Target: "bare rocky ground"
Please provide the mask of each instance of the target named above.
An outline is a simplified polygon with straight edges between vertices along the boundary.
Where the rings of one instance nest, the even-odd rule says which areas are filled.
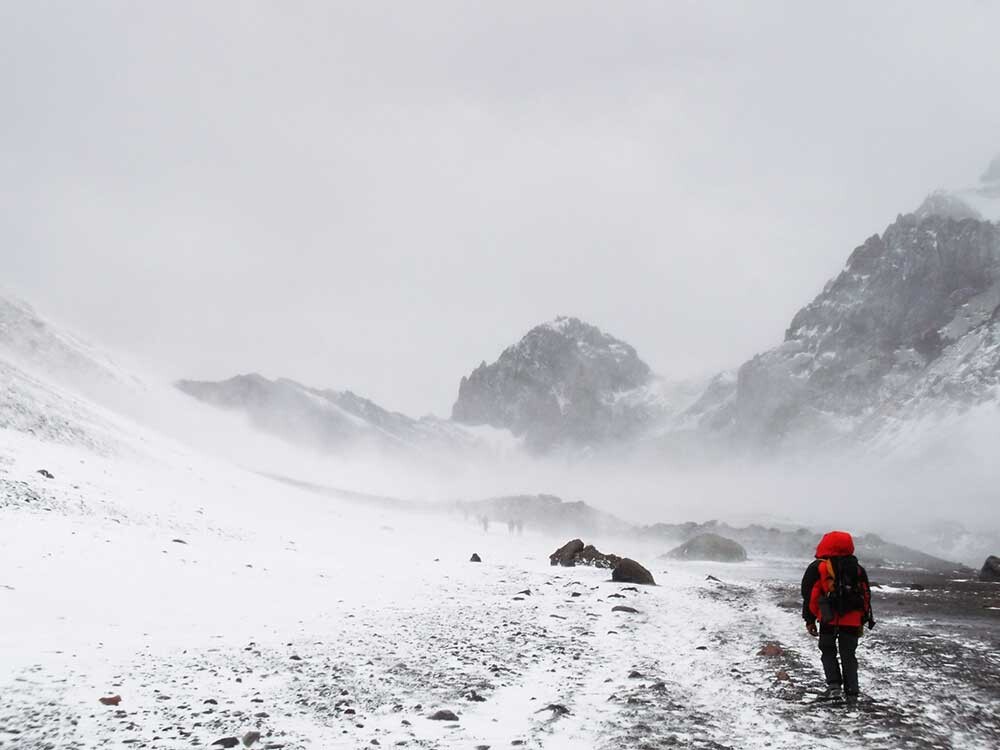
[[[259,731],[254,747],[277,748],[395,746],[422,747],[516,747],[685,748],[806,747],[913,748],[1000,747],[1000,612],[982,608],[1000,605],[1000,586],[924,580],[922,592],[894,585],[876,598],[880,623],[860,647],[864,697],[857,707],[810,703],[822,681],[816,644],[803,633],[798,613],[780,604],[796,594],[793,584],[775,581],[711,581],[689,569],[657,574],[662,585],[645,589],[610,583],[604,571],[549,569],[533,563],[484,567],[473,581],[443,575],[436,600],[424,606],[353,608],[291,634],[273,633],[263,623],[260,637],[237,646],[228,641],[223,628],[201,648],[170,653],[152,644],[129,657],[102,664],[67,653],[61,667],[37,665],[4,679],[0,699],[0,746],[7,750],[200,747]],[[438,710],[453,711],[455,721],[429,719]],[[120,694],[118,706],[101,705],[98,697]],[[638,612],[614,612],[611,607],[624,603]]]

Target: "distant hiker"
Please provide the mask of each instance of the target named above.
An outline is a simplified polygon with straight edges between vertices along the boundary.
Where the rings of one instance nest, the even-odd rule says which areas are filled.
[[[808,633],[812,636],[818,636],[827,686],[822,699],[838,698],[843,694],[849,702],[856,700],[859,692],[858,669],[856,650],[865,622],[871,628],[875,626],[870,599],[870,589],[867,574],[854,555],[854,543],[850,534],[842,531],[832,531],[823,536],[817,547],[814,560],[805,571],[801,586],[803,601],[802,613]]]

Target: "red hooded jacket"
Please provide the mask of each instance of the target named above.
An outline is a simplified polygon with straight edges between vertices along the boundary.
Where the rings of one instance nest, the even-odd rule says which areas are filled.
[[[818,545],[815,554],[816,560],[807,571],[804,585],[811,578],[810,571],[816,570],[811,576],[816,578],[810,587],[803,585],[803,596],[809,589],[808,602],[808,611],[814,619],[820,619],[820,597],[824,593],[823,582],[826,575],[826,558],[853,555],[855,549],[852,537],[849,533],[841,531],[831,531],[823,536]],[[855,610],[834,616],[833,620],[827,625],[850,627],[861,627],[870,608],[870,591],[867,574],[859,564],[859,580],[865,602],[864,610]]]

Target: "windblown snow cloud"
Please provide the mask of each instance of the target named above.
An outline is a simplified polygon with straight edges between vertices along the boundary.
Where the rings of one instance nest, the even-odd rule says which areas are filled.
[[[181,2],[142,7],[100,2],[85,5],[12,4],[2,11],[0,36],[10,64],[0,67],[4,101],[1,235],[8,284],[58,317],[170,368],[177,377],[216,378],[258,370],[336,389],[356,388],[393,410],[448,414],[457,378],[538,321],[567,313],[598,322],[637,345],[657,372],[681,376],[723,369],[770,345],[798,305],[839,268],[846,249],[939,186],[970,185],[997,149],[997,7],[980,2],[968,13],[943,5],[804,7],[793,2],[724,10],[703,4],[571,3],[483,8],[458,2],[277,5]]]

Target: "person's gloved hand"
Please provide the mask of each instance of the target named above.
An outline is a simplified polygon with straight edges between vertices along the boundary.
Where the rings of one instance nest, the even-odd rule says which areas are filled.
[[[873,617],[869,617],[867,621],[867,625],[869,630],[873,630],[876,625],[876,621]]]
[[[807,621],[805,624],[806,629],[810,636],[817,637],[818,633],[817,627],[815,621]]]

